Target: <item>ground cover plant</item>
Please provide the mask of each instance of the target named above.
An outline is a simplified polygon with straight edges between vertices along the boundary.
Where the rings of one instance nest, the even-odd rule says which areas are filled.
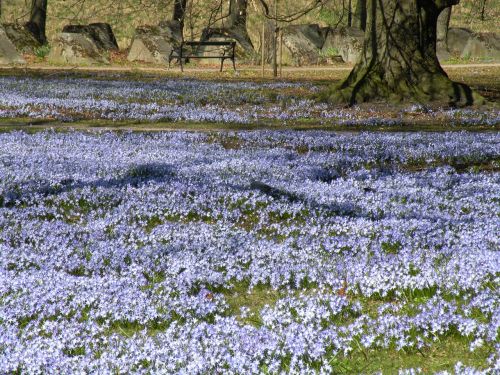
[[[65,373],[88,372],[111,373],[370,373],[381,371],[409,374],[451,371],[458,373],[497,373],[500,369],[499,345],[500,193],[500,135],[496,133],[346,133],[269,131],[226,133],[103,133],[46,131],[34,134],[14,132],[0,134],[0,373]]]
[[[89,120],[155,122],[186,122],[261,125],[277,125],[281,127],[291,127],[301,123],[322,126],[399,126],[403,124],[420,122],[453,126],[498,126],[500,122],[500,111],[495,106],[463,109],[435,108],[417,104],[408,104],[390,108],[378,106],[346,108],[333,107],[317,100],[324,87],[317,82],[278,82],[222,81],[175,78],[161,78],[154,80],[99,79],[71,77],[18,77],[0,76],[0,118],[28,117],[32,119],[49,119],[66,122]]]

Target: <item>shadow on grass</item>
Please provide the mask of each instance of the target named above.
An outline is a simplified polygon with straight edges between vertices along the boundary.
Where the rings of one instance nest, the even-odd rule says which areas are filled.
[[[138,187],[151,183],[158,183],[167,181],[175,177],[175,167],[169,164],[157,163],[138,164],[130,168],[121,177],[102,178],[92,181],[77,181],[70,178],[62,180],[55,184],[43,181],[30,181],[24,182],[22,187],[14,187],[0,195],[0,207],[13,207],[18,203],[35,196],[42,196],[44,197],[57,195],[73,191],[74,190],[88,188],[103,188],[110,189],[117,188],[119,189],[127,186]]]

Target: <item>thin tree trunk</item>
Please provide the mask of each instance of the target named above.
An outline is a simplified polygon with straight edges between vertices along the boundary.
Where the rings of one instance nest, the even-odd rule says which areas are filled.
[[[485,19],[485,12],[486,4],[486,0],[482,0],[481,4],[481,8],[480,17],[481,21],[484,21]]]
[[[362,30],[366,30],[367,14],[367,0],[357,0],[356,9],[355,8],[354,19],[354,26]]]
[[[352,25],[352,0],[349,0],[348,3],[348,27],[351,27]]]
[[[444,9],[441,13],[438,18],[437,25],[437,47],[447,49],[447,43],[448,33],[451,16],[452,7],[451,6]]]
[[[186,9],[187,4],[187,0],[175,0],[174,3],[174,7],[173,12],[172,19],[179,22],[180,30],[182,36],[183,34],[184,24]]]
[[[368,0],[367,25],[363,52],[360,60],[355,66],[347,79],[339,86],[332,88],[327,94],[330,102],[352,105],[363,102],[378,100],[397,102],[406,101],[423,103],[430,102],[453,105],[468,105],[485,101],[480,96],[472,92],[468,86],[451,81],[440,65],[436,55],[437,20],[441,11],[448,6],[456,3],[452,0]]]
[[[27,27],[35,37],[41,44],[47,44],[46,31],[47,2],[47,0],[32,0],[32,4],[31,8],[30,19],[26,25]]]

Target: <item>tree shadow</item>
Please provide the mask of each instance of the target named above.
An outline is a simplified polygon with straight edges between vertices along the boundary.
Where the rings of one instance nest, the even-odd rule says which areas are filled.
[[[16,206],[16,202],[22,202],[34,196],[43,196],[41,197],[55,196],[80,189],[89,188],[120,189],[129,186],[136,188],[151,183],[159,183],[168,181],[175,177],[176,173],[175,167],[171,164],[157,163],[146,163],[132,166],[122,176],[109,178],[104,177],[91,181],[78,181],[71,178],[64,179],[55,184],[38,180],[26,181],[22,187],[17,187],[8,189],[2,194],[0,194],[0,207],[6,207],[8,208]]]

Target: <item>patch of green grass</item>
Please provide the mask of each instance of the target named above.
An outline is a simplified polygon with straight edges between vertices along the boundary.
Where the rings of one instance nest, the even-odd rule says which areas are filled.
[[[475,173],[488,172],[496,172],[500,171],[500,158],[496,155],[482,155],[476,159],[472,158],[467,159],[465,158],[450,158],[433,160],[429,162],[423,159],[415,159],[409,160],[404,164],[399,164],[398,168],[406,171],[413,172],[421,171],[430,168],[434,168],[442,166],[452,166],[458,173],[469,172]]]
[[[398,240],[397,242],[382,242],[381,245],[381,249],[387,254],[397,254],[401,248],[402,245],[401,244]]]
[[[80,356],[84,356],[86,353],[85,347],[83,346],[76,346],[78,347],[70,348],[64,348],[62,351],[64,354],[70,357]]]
[[[346,374],[359,373],[372,374],[376,372],[381,372],[384,374],[392,374],[397,373],[399,369],[412,368],[420,368],[424,374],[429,374],[441,371],[449,371],[453,370],[456,363],[460,362],[468,366],[472,366],[478,368],[485,368],[488,356],[493,353],[493,348],[486,346],[476,349],[473,353],[469,349],[469,344],[467,340],[460,337],[451,336],[441,338],[428,347],[417,350],[413,350],[377,349],[366,350],[356,349],[348,356],[332,357],[331,362],[340,374]]]
[[[51,47],[50,46],[49,44],[44,44],[46,45],[43,45],[34,49],[34,53],[36,57],[43,60],[50,52]]]
[[[251,289],[250,290],[248,282],[233,282],[234,287],[223,291],[225,299],[229,306],[228,315],[236,316],[240,322],[258,327],[262,325],[262,322],[260,318],[260,312],[266,305],[273,306],[278,300],[286,295],[286,293],[272,288],[266,285],[259,284]],[[248,308],[248,313],[246,317],[241,317],[241,308]]]

